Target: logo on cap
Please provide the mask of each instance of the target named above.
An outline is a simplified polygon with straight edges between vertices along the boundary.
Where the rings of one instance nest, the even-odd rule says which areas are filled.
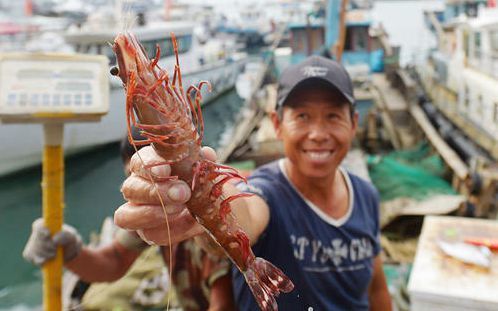
[[[303,75],[307,76],[308,77],[322,77],[326,75],[328,71],[328,68],[324,67],[316,66],[307,66],[302,69]]]

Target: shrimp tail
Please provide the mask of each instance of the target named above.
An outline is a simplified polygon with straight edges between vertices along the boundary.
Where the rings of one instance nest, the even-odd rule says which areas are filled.
[[[269,262],[257,256],[254,261],[248,265],[248,269],[244,272],[245,279],[259,306],[262,311],[278,310],[276,299],[281,292],[287,293],[293,290],[294,285],[290,279],[279,269]]]

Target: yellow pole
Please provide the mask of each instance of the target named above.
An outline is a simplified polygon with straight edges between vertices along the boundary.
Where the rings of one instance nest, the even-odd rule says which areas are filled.
[[[43,208],[43,216],[45,224],[53,235],[60,231],[63,223],[64,167],[62,142],[63,128],[63,123],[56,124],[44,124],[44,130],[45,142],[43,154],[42,198]],[[62,248],[59,247],[55,258],[47,262],[43,267],[43,298],[44,306],[43,310],[48,311],[58,311],[62,310],[62,275],[63,259]]]

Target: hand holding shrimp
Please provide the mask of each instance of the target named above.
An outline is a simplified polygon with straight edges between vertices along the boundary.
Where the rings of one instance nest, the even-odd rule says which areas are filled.
[[[138,230],[143,239],[150,243],[161,245],[167,245],[187,239],[204,232],[202,228],[187,210],[185,203],[190,199],[191,191],[187,184],[180,180],[169,181],[171,169],[168,164],[156,165],[165,162],[150,146],[142,148],[130,161],[130,175],[123,184],[121,191],[128,202],[119,207],[115,213],[114,220],[117,225],[128,230]],[[205,147],[203,151],[207,158],[215,160],[215,155],[212,149]],[[151,171],[156,184],[150,183],[148,171],[144,168],[152,166]],[[168,214],[167,220],[161,205],[158,193],[161,197]],[[165,224],[169,221],[170,239],[168,235],[168,228]]]
[[[155,151],[164,161],[144,166],[144,171],[154,185],[158,182],[182,180],[191,188],[191,195],[186,204],[188,210],[195,220],[223,249],[227,255],[242,273],[262,310],[278,310],[275,298],[282,292],[290,292],[294,286],[283,272],[264,259],[255,257],[250,247],[250,239],[241,227],[231,211],[231,205],[235,199],[249,196],[244,193],[235,193],[228,196],[223,190],[228,181],[234,178],[242,178],[235,169],[215,163],[201,153],[201,149],[204,127],[200,103],[202,98],[201,88],[210,84],[203,80],[197,85],[192,85],[185,92],[183,87],[176,40],[172,34],[172,41],[176,57],[176,64],[172,75],[158,66],[160,51],[158,46],[155,58],[150,60],[134,35],[128,33],[117,35],[113,46],[117,59],[119,68],[117,73],[123,82],[126,92],[126,111],[129,130],[132,125],[140,129],[142,136],[148,138],[141,144],[152,144]],[[164,194],[156,194],[163,209],[164,218],[157,215],[157,208],[142,207],[143,212],[152,214],[154,219],[150,223],[139,220],[134,224],[149,231],[141,231],[144,238],[159,241],[164,230],[157,229],[161,222],[169,225],[168,211],[163,201]],[[152,195],[138,195],[131,198],[126,189],[142,188],[152,194],[146,184],[134,184],[144,180],[129,181],[123,192],[127,198],[143,203],[148,203]],[[133,223],[127,216],[131,210],[125,205],[121,212],[117,211],[117,222]],[[171,176],[164,178],[154,175],[154,170],[165,164],[169,165]],[[188,222],[181,207],[178,217]],[[189,223],[176,222],[184,229],[189,227]],[[168,191],[164,201],[171,198],[168,189],[162,189]],[[141,214],[136,214],[133,219],[142,218]],[[138,143],[130,136],[130,143]],[[187,230],[185,236],[193,234]],[[163,238],[170,240],[169,234]],[[192,224],[191,228],[195,230],[196,225]]]

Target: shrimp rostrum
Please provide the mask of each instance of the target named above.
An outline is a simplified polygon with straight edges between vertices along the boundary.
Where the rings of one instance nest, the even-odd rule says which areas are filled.
[[[171,76],[166,70],[159,67],[160,49],[156,47],[156,54],[153,59],[149,59],[144,49],[132,33],[122,33],[115,38],[113,47],[118,63],[118,74],[122,81],[126,92],[126,108],[128,129],[134,126],[140,129],[145,139],[136,143],[129,134],[130,143],[135,144],[152,144],[157,151],[171,167],[172,175],[191,185],[192,195],[186,205],[188,210],[214,241],[221,246],[226,254],[243,274],[257,302],[262,310],[278,310],[276,299],[280,292],[290,292],[295,286],[282,271],[267,261],[254,255],[251,249],[249,239],[238,223],[230,208],[230,202],[240,197],[249,195],[243,193],[227,197],[223,197],[222,186],[232,178],[241,178],[235,169],[207,160],[202,156],[201,149],[204,128],[201,107],[201,88],[210,87],[208,82],[203,81],[196,85],[190,86],[184,91],[179,63],[178,49],[174,34],[172,40],[177,62]]]

